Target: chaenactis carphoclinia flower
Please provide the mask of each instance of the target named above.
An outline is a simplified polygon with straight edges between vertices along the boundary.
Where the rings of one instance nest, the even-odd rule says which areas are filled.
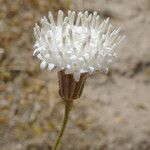
[[[45,17],[41,19],[41,24],[39,27],[36,23],[34,30],[35,38],[36,38],[35,49],[33,55],[37,55],[38,58],[42,61],[40,66],[42,70],[47,67],[49,71],[50,71],[56,68],[58,72],[59,84],[59,92],[60,96],[65,102],[65,109],[64,118],[62,124],[61,129],[52,150],[57,150],[59,144],[67,123],[68,117],[72,107],[73,100],[77,99],[81,96],[84,86],[85,81],[88,74],[92,74],[96,71],[100,71],[107,72],[109,65],[113,62],[116,57],[115,49],[123,39],[125,37],[120,35],[120,28],[116,29],[109,23],[109,18],[103,21],[101,19],[97,12],[90,14],[86,11],[84,13],[80,12],[76,15],[74,11],[68,11],[68,14],[65,18],[62,11],[59,11],[58,14],[57,21],[55,21],[51,12],[49,12],[48,19]]]
[[[77,83],[80,79],[81,74],[91,74],[96,71],[100,71],[107,72],[110,65],[114,60],[116,58],[116,54],[115,50],[124,37],[120,35],[120,28],[114,29],[108,18],[102,21],[101,17],[95,12],[92,14],[85,11],[84,13],[80,12],[76,15],[75,11],[68,11],[68,15],[64,17],[64,13],[60,10],[58,13],[57,21],[55,21],[51,12],[49,12],[48,18],[43,17],[40,22],[40,26],[36,23],[34,30],[34,34],[36,39],[35,48],[33,55],[37,55],[38,58],[42,61],[40,66],[42,70],[47,67],[49,71],[53,70],[55,67],[59,72],[64,71],[65,75],[69,74],[73,76]]]
[[[55,21],[51,12],[49,12],[48,19],[45,17],[42,18],[39,27],[36,23],[34,30],[34,34],[36,39],[35,48],[33,55],[37,55],[38,58],[42,61],[40,66],[42,70],[47,67],[49,71],[50,71],[56,68],[58,72],[59,82],[59,93],[62,99],[67,100],[71,100],[79,98],[81,96],[86,78],[88,74],[92,74],[96,71],[107,72],[110,65],[115,59],[117,55],[116,56],[115,50],[119,43],[123,40],[124,36],[120,35],[120,28],[114,29],[108,18],[102,21],[102,20],[96,11],[92,14],[85,11],[84,13],[80,12],[75,16],[75,11],[68,11],[68,15],[64,17],[64,13],[60,10],[58,13],[57,21]]]

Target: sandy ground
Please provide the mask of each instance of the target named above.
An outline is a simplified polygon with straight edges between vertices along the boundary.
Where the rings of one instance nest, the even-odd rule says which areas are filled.
[[[89,10],[91,13],[95,10],[99,12],[103,18],[110,17],[114,25],[122,28],[122,32],[126,35],[126,39],[118,51],[118,59],[114,64],[109,74],[106,76],[102,74],[97,74],[88,78],[82,97],[79,100],[75,101],[68,126],[60,147],[61,150],[150,150],[150,44],[149,40],[150,34],[150,0],[86,0],[82,1],[76,0],[70,3],[70,1],[59,3],[51,0],[47,1],[45,0],[41,1],[33,0],[11,1],[0,0],[0,48],[5,52],[0,57],[0,144],[1,150],[49,150],[55,139],[60,127],[61,118],[63,113],[64,105],[60,99],[58,93],[57,75],[56,72],[51,73],[39,70],[39,62],[32,57],[32,44],[33,46],[32,30],[34,23],[39,20],[41,16],[46,15],[49,9],[54,12],[59,9],[67,10],[69,6],[77,11]]]

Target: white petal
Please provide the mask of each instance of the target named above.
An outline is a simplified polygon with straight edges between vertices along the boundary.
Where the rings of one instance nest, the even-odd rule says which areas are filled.
[[[78,26],[80,24],[80,20],[83,14],[80,12],[79,11],[77,18],[76,24],[74,25]]]
[[[89,73],[92,74],[94,70],[94,67],[89,67]]]
[[[41,60],[43,60],[43,58],[41,54],[38,54],[37,57]]]
[[[55,65],[53,64],[48,64],[48,70],[51,71],[54,69]]]
[[[95,25],[97,14],[96,10],[93,14],[93,17],[91,23],[91,27],[92,29]]]
[[[55,26],[55,24],[53,16],[51,12],[49,12],[49,18],[52,25]]]
[[[39,52],[39,49],[35,49],[33,53],[33,57],[34,56]]]
[[[75,15],[75,11],[73,11],[71,15],[70,24],[73,25],[74,23]]]
[[[74,72],[74,78],[77,83],[80,79],[80,73],[76,72]]]
[[[57,24],[58,26],[62,25],[63,17],[63,13],[60,9],[58,13]]]
[[[46,61],[42,61],[40,65],[40,67],[42,70],[45,69],[46,65],[47,67],[47,62]]]

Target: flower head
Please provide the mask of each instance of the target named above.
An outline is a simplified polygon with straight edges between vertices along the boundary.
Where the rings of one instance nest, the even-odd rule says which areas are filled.
[[[61,9],[58,13],[57,21],[55,22],[52,14],[53,13],[49,12],[48,20],[45,16],[41,20],[41,27],[36,24],[34,30],[34,34],[36,39],[35,48],[33,55],[37,55],[38,58],[42,61],[40,66],[42,70],[47,67],[50,71],[55,68],[59,71],[65,70],[65,74],[73,74],[75,81],[80,81],[80,75],[86,73],[92,74],[95,71],[102,71],[107,72],[109,65],[113,62],[116,57],[115,49],[125,36],[119,36],[120,28],[115,30],[109,22],[109,18],[103,21],[101,19],[97,12],[90,14],[86,11],[83,13],[79,12],[76,16],[74,11],[68,11],[68,14],[65,18]]]

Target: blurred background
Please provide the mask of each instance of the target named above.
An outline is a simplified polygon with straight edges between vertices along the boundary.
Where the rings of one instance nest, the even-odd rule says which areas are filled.
[[[63,103],[58,94],[58,81],[56,71],[49,73],[47,70],[41,71],[39,67],[39,61],[32,57],[34,40],[33,33],[33,27],[35,22],[39,22],[41,17],[47,16],[48,11],[52,11],[56,16],[59,9],[65,12],[69,9],[77,11],[83,11],[87,10],[90,12],[97,11],[104,19],[110,17],[112,24],[117,27],[121,27],[123,32],[127,37],[118,50],[118,59],[113,65],[108,75],[97,74],[88,78],[82,97],[75,102],[65,134],[60,145],[60,150],[150,150],[150,16],[150,0],[58,0],[0,0],[0,150],[50,150],[59,131],[61,123],[61,119],[64,109]]]

